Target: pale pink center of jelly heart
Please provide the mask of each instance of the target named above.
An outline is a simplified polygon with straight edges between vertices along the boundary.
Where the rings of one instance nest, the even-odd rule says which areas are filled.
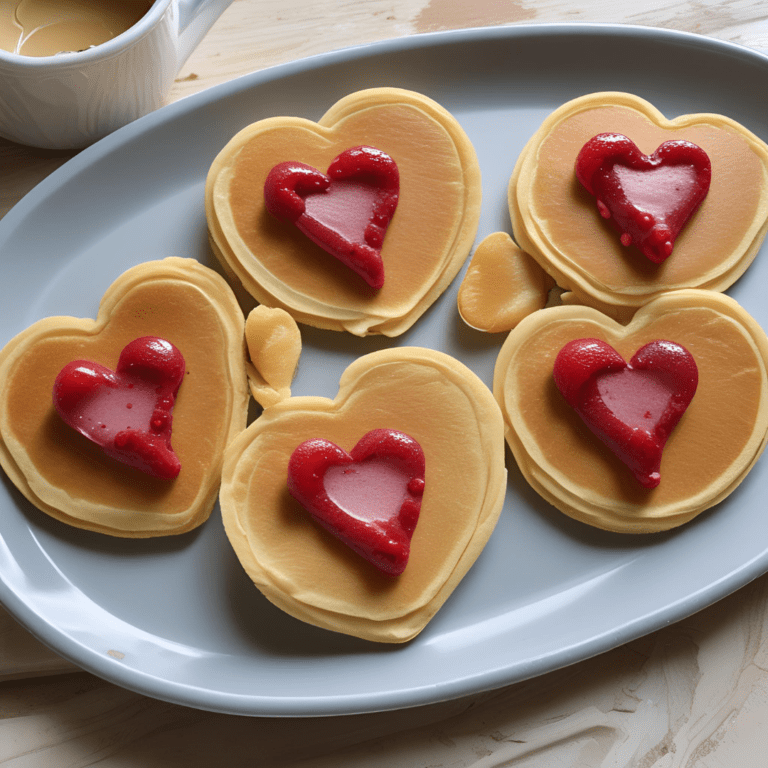
[[[84,399],[77,411],[72,416],[73,426],[99,444],[112,440],[116,434],[126,429],[148,430],[157,402],[156,386],[139,382],[131,384],[119,387],[101,386],[89,397]]]
[[[629,426],[646,429],[653,428],[669,405],[671,391],[647,372],[625,369],[620,371],[603,374],[597,379],[597,389],[605,405],[620,421]]]
[[[394,462],[383,459],[369,459],[355,464],[329,467],[324,476],[324,488],[329,498],[343,511],[352,517],[364,521],[389,521],[398,514],[403,503],[408,497],[407,487],[411,477]]]
[[[350,181],[339,180],[333,182],[324,193],[308,195],[305,200],[305,213],[320,222],[326,227],[350,242],[365,242],[364,233],[370,222],[372,212],[378,193],[376,189],[368,185]]]
[[[678,210],[682,202],[686,202],[697,188],[697,179],[696,170],[689,166],[661,166],[653,169],[637,170],[618,165],[614,165],[614,172],[629,201],[638,209],[663,219],[669,212]]]

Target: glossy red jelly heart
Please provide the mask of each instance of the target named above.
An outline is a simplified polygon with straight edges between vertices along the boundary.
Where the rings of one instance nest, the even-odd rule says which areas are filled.
[[[581,150],[576,161],[576,175],[584,187],[597,198],[597,208],[604,218],[612,218],[620,231],[622,245],[635,244],[653,263],[661,263],[672,253],[677,236],[706,196],[711,182],[711,165],[707,154],[699,146],[684,140],[673,140],[662,143],[652,155],[644,155],[628,137],[616,133],[604,133],[591,138]]]
[[[360,146],[346,150],[333,160],[326,175],[310,166],[297,162],[283,162],[274,167],[267,176],[263,193],[267,210],[278,219],[293,223],[312,240],[358,274],[373,288],[380,289],[384,282],[384,268],[381,256],[381,249],[386,231],[397,206],[399,195],[399,173],[396,163],[389,155],[372,147]]]
[[[408,562],[411,538],[419,517],[424,486],[425,460],[421,447],[414,439],[403,433],[387,429],[376,429],[366,434],[349,453],[324,438],[308,440],[295,449],[288,464],[288,487],[292,496],[303,505],[316,521],[386,574],[395,575],[402,573]]]
[[[606,342],[596,339],[577,339],[565,345],[556,358],[553,372],[556,385],[566,400],[577,412],[592,432],[604,442],[630,469],[643,487],[652,488],[659,484],[662,453],[668,438],[690,403],[698,385],[698,370],[694,359],[686,349],[672,341],[655,340],[640,348],[628,363]]]
[[[110,457],[157,477],[171,479],[179,475],[180,463],[171,446],[172,412],[178,390],[185,374],[185,361],[180,351],[169,342],[155,337],[141,337],[129,343],[122,351],[115,371],[90,361],[76,360],[66,365],[57,376],[53,389],[53,404],[60,415],[67,424],[98,445]]]

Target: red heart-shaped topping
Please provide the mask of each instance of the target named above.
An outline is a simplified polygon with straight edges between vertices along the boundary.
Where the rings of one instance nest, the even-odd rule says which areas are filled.
[[[346,150],[332,161],[326,175],[312,167],[299,162],[283,162],[272,168],[265,181],[264,196],[267,210],[278,219],[292,222],[314,242],[358,274],[373,288],[380,289],[385,281],[381,250],[385,234],[396,208],[399,196],[399,172],[395,161],[387,154],[373,147],[361,146]]]
[[[76,360],[66,365],[57,376],[53,389],[53,404],[66,423],[96,444],[109,456],[154,476],[171,480],[180,473],[180,461],[171,448],[172,412],[178,390],[185,374],[185,361],[180,351],[169,342],[155,337],[143,337],[130,342],[122,351],[115,371],[90,361]]]
[[[411,538],[419,517],[424,486],[425,462],[423,451],[414,439],[403,433],[387,429],[376,429],[364,435],[349,453],[326,439],[312,439],[301,444],[292,454],[288,466],[288,487],[291,495],[307,509],[317,522],[382,571],[391,575],[403,573],[409,557]]]
[[[677,236],[706,196],[710,185],[711,165],[706,152],[695,144],[684,140],[673,140],[662,143],[652,155],[644,155],[632,141],[622,134],[604,133],[591,138],[581,150],[576,161],[576,175],[584,187],[597,198],[597,208],[604,218],[612,218],[620,231],[622,245],[635,244],[653,263],[662,263],[672,252]]]
[[[569,405],[573,407],[592,432],[604,442],[631,470],[643,487],[652,488],[659,484],[662,452],[668,438],[690,403],[698,385],[698,370],[694,359],[686,349],[673,342],[660,340],[652,341],[639,349],[628,363],[609,344],[597,339],[576,339],[565,345],[556,358],[553,371],[555,383]]]

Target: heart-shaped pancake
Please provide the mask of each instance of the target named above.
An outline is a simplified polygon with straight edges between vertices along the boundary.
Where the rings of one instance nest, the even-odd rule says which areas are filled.
[[[227,449],[220,497],[225,530],[242,565],[261,592],[276,605],[298,619],[328,629],[380,642],[404,642],[420,632],[473,564],[491,534],[500,513],[506,489],[503,425],[499,409],[487,387],[466,367],[446,354],[419,348],[395,348],[367,354],[354,361],[343,374],[336,398],[296,397],[273,403]],[[406,434],[422,448],[425,462],[424,488],[418,521],[412,536],[407,567],[395,578],[380,570],[318,524],[290,494],[287,478],[290,459],[298,445],[318,437],[349,450],[364,434],[380,428]]]
[[[715,292],[691,289],[668,293],[643,306],[626,327],[591,308],[576,306],[553,307],[529,315],[510,333],[498,356],[494,379],[494,393],[504,414],[507,440],[526,480],[546,500],[571,517],[607,530],[636,533],[659,531],[681,525],[728,496],[745,477],[765,447],[768,430],[768,340],[757,322],[730,297]],[[644,488],[625,465],[591,431],[556,386],[554,372],[556,357],[567,344],[579,339],[597,339],[609,345],[626,361],[646,343],[668,339],[691,353],[698,371],[698,384],[693,399],[664,446],[658,487]],[[577,376],[572,390],[579,390]]]
[[[54,316],[38,321],[6,344],[0,355],[0,461],[8,476],[27,499],[44,512],[70,525],[122,537],[144,537],[181,533],[205,522],[217,498],[224,449],[232,437],[245,427],[249,397],[245,365],[244,317],[229,286],[218,274],[192,259],[171,258],[139,265],[122,274],[104,294],[96,320]],[[69,426],[55,410],[52,395],[57,376],[71,361],[84,360],[112,368],[126,345],[147,335],[167,340],[182,353],[185,363],[184,376],[173,409],[173,447],[182,467],[175,480],[153,477],[106,455],[100,447]]]
[[[553,112],[531,138],[518,158],[508,189],[508,201],[515,239],[522,249],[534,257],[562,288],[574,293],[566,299],[593,306],[618,319],[627,320],[637,308],[665,292],[685,288],[704,288],[723,292],[750,266],[768,230],[768,145],[736,121],[717,114],[690,114],[668,119],[649,103],[632,94],[610,92],[587,95],[570,101]],[[675,240],[673,255],[657,265],[634,248],[623,246],[612,224],[595,212],[595,200],[576,177],[576,162],[582,149],[592,138],[606,132],[627,136],[644,155],[652,155],[664,142],[684,140],[702,148],[711,162],[711,182],[706,197]]]
[[[353,93],[335,104],[317,123],[297,117],[276,117],[258,121],[239,132],[221,151],[210,168],[206,186],[206,211],[212,248],[228,272],[260,303],[287,310],[299,323],[361,335],[377,333],[395,337],[409,328],[449,285],[464,262],[473,243],[478,226],[481,196],[480,170],[474,148],[458,122],[444,108],[421,94],[394,88],[377,88]],[[281,162],[301,163],[314,169],[326,169],[338,155],[361,144],[384,152],[395,162],[400,176],[397,208],[382,240],[381,255],[385,278],[382,288],[371,288],[344,264],[331,257],[290,222],[279,221],[267,211],[263,190],[270,171]]]
[[[408,562],[411,538],[417,523],[424,491],[425,459],[420,445],[409,436],[393,430],[377,429],[365,434],[349,452],[322,438],[309,439],[295,449],[288,464],[288,487],[292,495],[319,523],[384,573],[395,575],[402,573]]]
[[[607,343],[598,339],[576,339],[563,346],[555,360],[553,370],[555,383],[568,404],[576,411],[585,423],[619,459],[625,463],[644,487],[656,487],[660,480],[660,466],[664,445],[690,403],[698,382],[698,372],[694,359],[687,350],[674,342],[659,340],[649,342],[639,349],[628,363]]]
[[[684,140],[670,140],[663,143],[650,155],[643,154],[629,138],[617,133],[602,133],[589,140],[578,154],[575,168],[576,176],[586,189],[597,198],[597,206],[601,216],[612,219],[621,233],[620,241],[624,246],[636,245],[642,253],[654,263],[660,263],[672,254],[675,242],[682,229],[705,198],[711,182],[711,164],[705,152],[695,144]]]

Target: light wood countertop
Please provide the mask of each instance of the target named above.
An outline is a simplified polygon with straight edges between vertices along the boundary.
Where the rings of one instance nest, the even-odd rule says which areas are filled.
[[[311,766],[487,768],[764,768],[768,759],[768,579],[764,577],[696,615],[596,658],[498,691],[405,711],[321,719],[243,718],[202,712],[145,698],[78,670],[40,644],[0,609],[0,764],[21,767],[53,766],[123,768],[165,766]],[[578,9],[561,0],[331,0],[234,0],[180,71],[171,95],[172,101],[261,68],[341,47],[436,30],[541,22],[615,22],[683,30],[735,42],[768,53],[768,7],[745,0],[684,2],[585,0]],[[0,217],[28,192],[75,153],[29,149],[0,139]]]

